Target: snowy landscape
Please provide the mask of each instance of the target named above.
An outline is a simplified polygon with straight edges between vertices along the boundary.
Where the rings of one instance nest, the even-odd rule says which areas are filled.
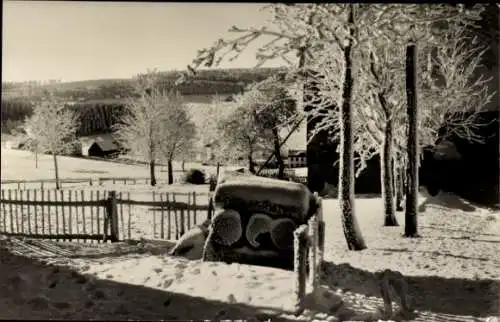
[[[435,197],[421,195],[422,210],[418,219],[422,238],[402,239],[402,227],[383,227],[382,204],[380,198],[361,198],[356,200],[358,219],[369,249],[359,252],[346,250],[337,201],[333,198],[324,200],[326,228],[325,259],[320,288],[303,315],[296,317],[292,312],[293,272],[279,269],[238,264],[230,264],[193,261],[169,256],[168,251],[174,244],[167,241],[142,241],[95,245],[61,242],[2,239],[2,284],[1,319],[44,319],[197,319],[202,318],[216,320],[233,319],[282,321],[341,320],[372,321],[382,317],[380,311],[383,307],[375,275],[377,271],[388,269],[401,272],[407,281],[415,316],[413,321],[486,321],[487,317],[497,316],[500,299],[500,261],[498,254],[500,239],[500,212],[473,205],[451,194],[443,193]],[[2,176],[10,177],[18,174],[18,178],[45,178],[51,166],[37,168],[38,177],[31,174],[22,167],[23,159],[32,163],[32,155],[26,151],[2,150]],[[91,169],[96,161],[66,158],[60,158],[77,169]],[[124,173],[142,175],[143,166],[120,166]],[[397,219],[403,223],[404,217],[399,212]],[[117,176],[123,176],[123,172],[112,172]],[[103,164],[99,169],[108,169]]]
[[[500,220],[498,74],[499,5],[493,4],[360,4],[352,3],[232,4],[20,2],[5,2],[2,86],[0,239],[0,320],[162,320],[347,322],[351,321],[500,322]]]

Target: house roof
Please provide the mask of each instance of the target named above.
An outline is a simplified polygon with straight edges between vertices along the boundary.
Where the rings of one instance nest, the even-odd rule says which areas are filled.
[[[93,142],[91,146],[96,145],[103,151],[106,152],[119,150],[119,148],[118,146],[113,140],[109,139],[104,139],[100,137]]]

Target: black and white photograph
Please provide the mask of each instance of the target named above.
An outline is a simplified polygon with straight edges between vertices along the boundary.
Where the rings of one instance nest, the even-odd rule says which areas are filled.
[[[24,320],[338,322],[416,321],[421,322],[500,322],[500,213],[499,4],[492,3],[364,3],[358,2],[312,3],[2,0],[2,38],[0,244],[0,320]]]

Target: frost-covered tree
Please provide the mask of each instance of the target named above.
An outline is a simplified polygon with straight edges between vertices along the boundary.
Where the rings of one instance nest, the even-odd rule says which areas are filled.
[[[164,159],[168,162],[168,176],[169,184],[173,183],[173,169],[172,162],[179,151],[185,151],[191,148],[195,134],[195,127],[192,121],[180,94],[176,91],[163,89],[159,85],[159,73],[154,70],[137,76],[135,81],[136,96],[128,98],[125,110],[125,114],[115,128],[118,140],[130,153],[147,161],[150,171],[151,185],[155,186],[157,182],[155,171],[156,164]]]
[[[64,102],[58,99],[51,93],[46,93],[42,99],[36,103],[32,116],[26,120],[25,125],[26,133],[35,145],[32,146],[36,152],[41,151],[48,152],[53,156],[56,185],[56,189],[60,189],[59,174],[59,170],[57,156],[63,153],[66,153],[72,150],[75,139],[75,135],[77,128],[76,120],[77,120],[76,114],[72,109],[65,106]]]
[[[339,105],[323,104],[325,100],[315,98],[313,103],[321,105],[310,112],[315,117],[323,116],[321,122],[316,123],[316,128],[323,130],[338,123],[341,146],[340,157],[339,195],[345,234],[349,249],[362,249],[366,247],[355,219],[354,202],[354,143],[355,120],[353,113],[354,88],[357,86],[355,76],[359,67],[355,58],[363,44],[377,38],[405,47],[408,42],[417,40],[415,34],[423,26],[442,21],[458,20],[465,16],[474,18],[475,10],[465,10],[461,7],[444,4],[329,4],[274,4],[267,7],[273,15],[271,26],[244,28],[234,27],[230,30],[241,35],[230,40],[220,39],[209,48],[200,50],[192,65],[187,69],[192,72],[201,65],[210,66],[218,64],[229,55],[234,55],[228,59],[234,59],[258,38],[266,38],[270,41],[258,49],[257,57],[261,63],[273,58],[280,57],[289,62],[292,67],[295,63],[291,55],[298,55],[300,69],[291,67],[291,72],[295,73],[300,81],[307,82],[308,71],[323,72],[314,68],[319,55],[332,50],[337,53],[341,69],[336,71],[336,75],[342,75],[342,81],[332,87]],[[358,142],[362,147],[368,143],[363,139]],[[413,188],[411,199],[416,200],[416,192]],[[313,77],[315,82],[322,83],[322,78]],[[340,114],[336,114],[336,108],[340,108]],[[329,118],[323,114],[331,114]]]
[[[270,141],[270,135],[263,130],[258,118],[255,102],[252,97],[253,93],[249,92],[235,97],[236,109],[219,123],[219,133],[222,133],[219,137],[219,153],[223,153],[228,156],[232,156],[233,160],[243,158],[247,160],[248,164],[248,168],[251,173],[255,173],[255,152],[266,148]]]

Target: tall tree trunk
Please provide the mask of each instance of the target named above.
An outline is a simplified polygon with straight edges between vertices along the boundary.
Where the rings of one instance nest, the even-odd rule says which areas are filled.
[[[395,172],[395,178],[396,200],[396,211],[404,211],[403,202],[405,188],[404,183],[403,165],[401,163],[400,157],[398,155],[396,162],[394,170]]]
[[[156,186],[157,180],[156,182],[155,171],[155,160],[151,160],[150,163],[150,176],[151,186]]]
[[[173,159],[169,158],[167,163],[168,177],[168,184],[170,185],[174,183],[173,176],[173,167],[172,160]]]
[[[408,152],[407,184],[405,218],[405,237],[418,237],[417,217],[418,215],[418,130],[418,121],[416,77],[417,55],[415,44],[409,44],[406,49],[406,89],[407,99],[408,133],[407,154]]]
[[[35,167],[38,168],[38,152],[39,151],[35,150]]]
[[[393,131],[393,122],[391,118],[386,120],[385,134],[380,157],[381,163],[381,178],[382,198],[384,202],[384,211],[385,217],[384,222],[384,226],[399,226],[395,216],[394,197],[394,187],[393,172],[392,153]]]
[[[54,165],[55,175],[56,185],[56,189],[58,190],[60,189],[59,172],[57,159],[57,155],[54,153],[52,153],[53,157]]]
[[[284,177],[285,163],[281,154],[281,149],[279,133],[277,129],[273,128],[272,132],[273,136],[273,143],[275,152],[274,153],[275,156],[278,164],[278,179],[284,179]]]
[[[182,171],[185,172],[185,161],[183,158],[182,163]]]
[[[343,102],[341,108],[341,123],[340,127],[341,145],[340,173],[339,178],[340,207],[342,212],[342,219],[343,229],[349,250],[362,250],[367,248],[360,229],[359,225],[355,216],[354,191],[355,180],[354,171],[353,128],[352,130],[353,116],[352,106],[354,81],[352,70],[352,43],[344,48],[345,70],[345,78],[343,86]],[[351,4],[348,21],[349,25],[353,25],[354,20],[353,9]]]

